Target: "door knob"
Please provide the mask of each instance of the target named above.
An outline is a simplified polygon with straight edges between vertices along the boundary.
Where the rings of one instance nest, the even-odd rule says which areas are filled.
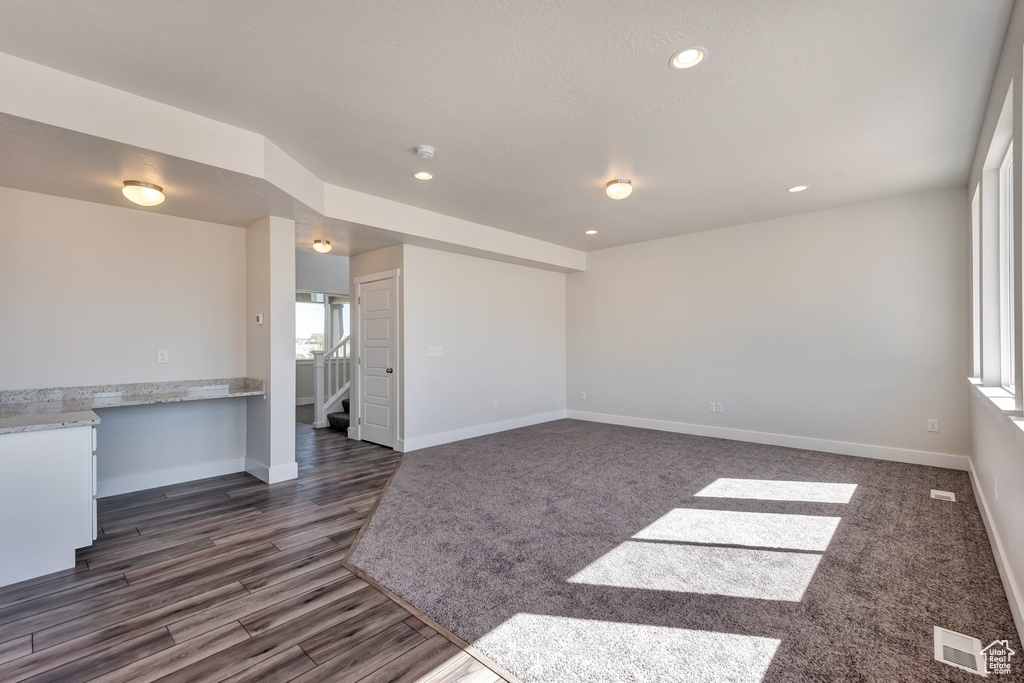
[[[393,368],[387,368],[386,371],[386,373],[391,374],[393,373]]]

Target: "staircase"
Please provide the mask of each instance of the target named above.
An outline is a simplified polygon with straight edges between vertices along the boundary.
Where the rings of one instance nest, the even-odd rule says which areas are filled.
[[[350,400],[347,398],[341,401],[343,412],[335,412],[327,415],[328,425],[330,428],[338,431],[347,432],[350,424],[350,417],[349,412]]]
[[[337,407],[340,402],[348,396],[351,385],[351,336],[346,336],[326,351],[314,351],[315,376],[314,421],[314,428],[329,427],[328,413]],[[347,400],[345,400],[345,413],[333,413],[337,415],[345,414],[347,421]]]

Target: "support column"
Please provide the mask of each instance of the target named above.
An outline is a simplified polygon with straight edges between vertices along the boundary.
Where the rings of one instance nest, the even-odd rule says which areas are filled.
[[[293,221],[276,217],[266,217],[248,227],[246,233],[247,337],[246,373],[249,377],[267,380],[267,396],[248,398],[247,422],[246,471],[270,484],[298,477],[295,450],[295,227]],[[257,322],[257,316],[262,316],[262,322]]]

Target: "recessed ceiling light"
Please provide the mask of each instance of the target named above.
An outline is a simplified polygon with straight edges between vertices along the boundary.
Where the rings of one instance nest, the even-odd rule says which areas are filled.
[[[808,186],[804,185],[797,185],[787,189],[787,192],[791,193],[795,193],[802,192],[808,189]]]
[[[320,240],[318,239],[313,241],[313,249],[319,253],[326,253],[330,252],[332,248],[331,244],[329,240]]]
[[[670,63],[671,66],[678,69],[685,69],[693,67],[697,65],[703,61],[707,55],[707,50],[700,47],[691,47],[678,52],[671,58]]]
[[[587,235],[593,235],[598,233],[598,231],[596,230],[589,230],[585,231],[586,236]]]
[[[613,199],[618,200],[624,199],[630,195],[632,191],[631,180],[625,179],[616,179],[608,182],[606,186],[606,192],[607,196]]]
[[[122,191],[125,197],[131,201],[142,206],[155,206],[161,204],[165,198],[161,187],[147,182],[131,180],[124,180]]]
[[[418,180],[427,181],[425,180],[430,180],[434,177],[432,173],[423,171],[425,172],[418,172],[414,174],[414,178]]]

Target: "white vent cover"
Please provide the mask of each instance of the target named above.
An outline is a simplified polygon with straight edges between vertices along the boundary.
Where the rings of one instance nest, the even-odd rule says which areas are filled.
[[[930,498],[934,499],[952,502],[956,502],[956,498],[955,493],[946,491],[936,490],[932,489]]]
[[[934,631],[934,658],[938,661],[982,676],[987,677],[984,655],[981,651],[981,643],[978,639],[935,626]]]

